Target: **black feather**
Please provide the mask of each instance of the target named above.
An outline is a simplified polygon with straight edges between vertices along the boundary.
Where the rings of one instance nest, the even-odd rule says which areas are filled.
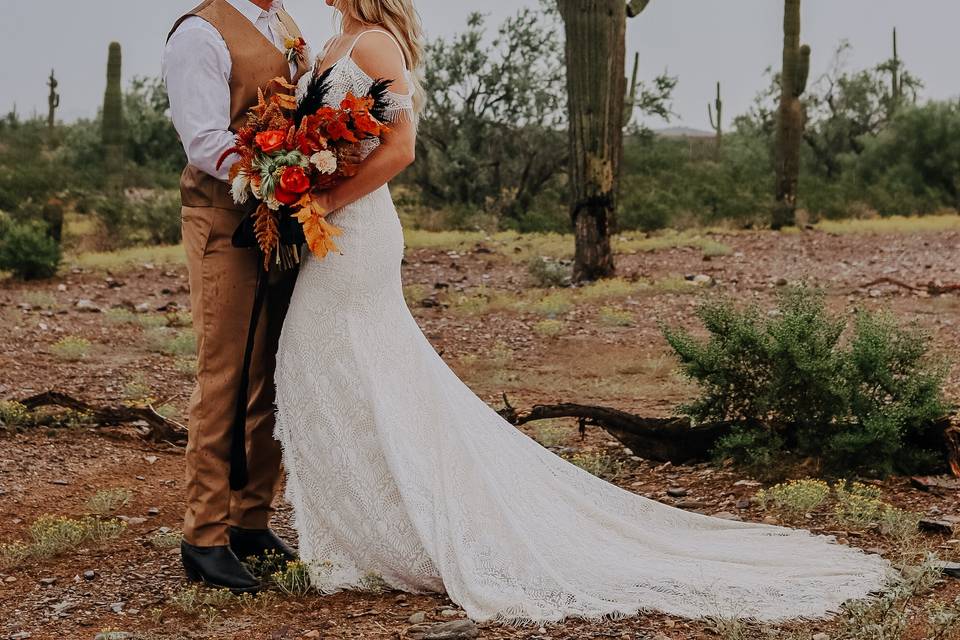
[[[386,123],[386,111],[390,104],[387,95],[389,91],[389,87],[394,80],[381,78],[374,80],[367,94],[374,100],[373,106],[368,113],[381,123]]]
[[[324,106],[329,87],[328,79],[333,68],[331,67],[319,75],[315,75],[310,81],[303,99],[299,103],[295,115],[295,122],[298,126],[304,117],[314,114]]]

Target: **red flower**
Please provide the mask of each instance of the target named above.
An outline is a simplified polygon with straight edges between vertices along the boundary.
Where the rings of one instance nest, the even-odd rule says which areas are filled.
[[[279,182],[279,189],[295,195],[304,194],[310,187],[310,181],[303,168],[295,165],[290,167],[286,167],[281,175]],[[278,196],[278,200],[283,201]]]
[[[301,196],[297,194],[284,189],[280,186],[276,184],[274,194],[277,201],[286,206],[292,206],[300,200]]]
[[[329,123],[326,127],[326,131],[330,138],[335,141],[342,139],[354,143],[359,141],[357,139],[344,121],[350,119],[347,117]]]
[[[257,134],[255,138],[256,143],[264,153],[271,153],[283,147],[287,138],[287,132],[279,130],[270,130]]]
[[[355,128],[361,133],[374,137],[380,136],[381,131],[381,127],[378,121],[364,111],[353,115],[353,120]]]

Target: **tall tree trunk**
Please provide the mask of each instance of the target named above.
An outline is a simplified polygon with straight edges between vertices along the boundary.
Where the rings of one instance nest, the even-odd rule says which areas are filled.
[[[795,224],[795,218],[800,168],[800,151],[805,123],[805,114],[800,98],[806,89],[810,60],[810,46],[800,44],[801,21],[800,16],[801,0],[784,0],[784,28],[783,65],[781,75],[781,96],[777,122],[776,165],[776,199],[772,220],[772,228],[777,229]]]
[[[623,0],[557,0],[565,24],[570,156],[570,212],[575,232],[574,281],[583,281],[609,277],[616,271],[610,239],[614,229],[620,168],[623,150],[624,102],[626,97],[625,58],[625,33],[627,9]]]

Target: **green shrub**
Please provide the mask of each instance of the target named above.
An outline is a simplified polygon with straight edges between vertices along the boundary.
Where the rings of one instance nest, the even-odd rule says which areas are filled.
[[[792,481],[774,486],[758,492],[755,497],[756,501],[766,508],[772,507],[777,510],[793,515],[803,515],[820,507],[830,497],[830,487],[825,481],[806,479]]]
[[[95,206],[98,215],[111,238],[115,248],[139,244],[177,244],[181,238],[181,207],[179,193],[175,190],[160,190],[134,196],[111,197],[107,196],[97,199]]]
[[[48,278],[56,275],[62,256],[59,244],[49,236],[45,225],[37,221],[14,222],[0,217],[0,270],[12,272],[15,276],[25,280]]]
[[[925,448],[933,423],[946,412],[943,391],[945,370],[930,360],[930,338],[915,328],[901,328],[889,315],[860,311],[849,328],[844,320],[827,312],[822,294],[801,287],[783,293],[776,313],[764,314],[755,306],[740,310],[723,298],[701,304],[697,314],[710,336],[701,341],[686,331],[664,328],[666,339],[680,360],[682,372],[701,386],[701,397],[679,408],[696,422],[731,421],[738,425],[732,433],[719,441],[715,453],[747,466],[784,468],[784,455],[818,460],[829,473],[857,472],[873,475],[931,470],[938,464],[937,454]]]
[[[559,261],[540,256],[533,256],[528,263],[528,273],[535,286],[543,288],[569,286],[572,278],[572,265],[567,261]]]
[[[90,341],[82,337],[70,336],[65,336],[51,346],[51,353],[56,357],[62,360],[69,361],[78,361],[86,358],[89,353],[91,346]]]

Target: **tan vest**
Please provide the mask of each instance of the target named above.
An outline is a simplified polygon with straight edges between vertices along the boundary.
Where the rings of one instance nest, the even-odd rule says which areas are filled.
[[[230,83],[231,99],[231,131],[235,132],[245,124],[248,110],[257,104],[258,88],[264,88],[275,77],[289,78],[290,68],[284,54],[271,42],[247,19],[226,0],[206,0],[178,20],[168,36],[168,40],[184,20],[192,16],[204,19],[220,33],[228,49],[232,63]],[[181,192],[183,207],[212,207],[228,209],[241,209],[234,202],[230,194],[230,186],[189,164],[181,175]],[[301,32],[291,17],[281,10],[278,17],[293,38],[301,37]],[[294,84],[307,70],[299,65],[294,80]],[[232,162],[230,157],[225,162]]]

